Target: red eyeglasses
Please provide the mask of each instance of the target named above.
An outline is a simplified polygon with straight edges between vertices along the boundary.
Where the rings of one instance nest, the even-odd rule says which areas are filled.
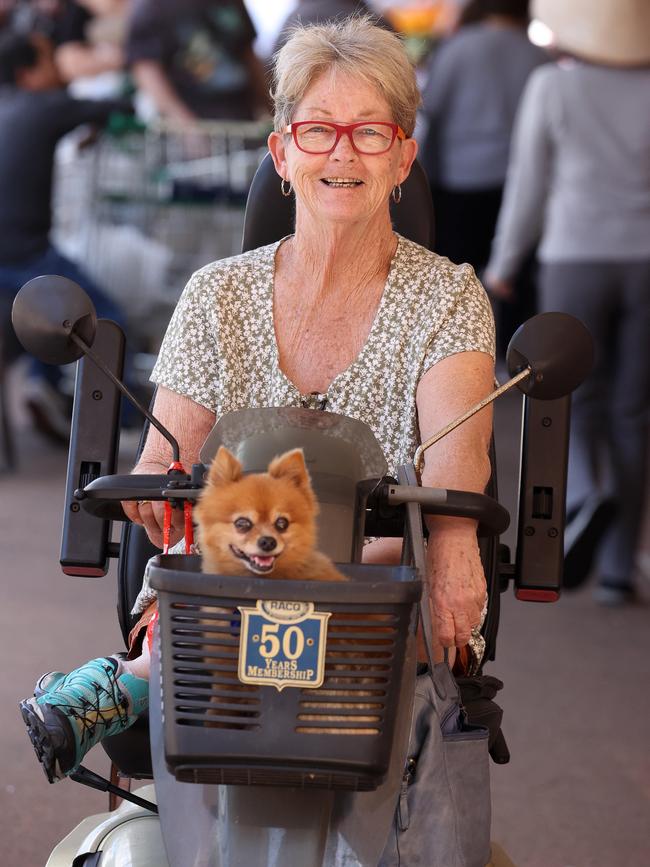
[[[283,132],[292,134],[296,146],[302,151],[309,154],[330,154],[337,146],[342,135],[347,135],[355,152],[365,155],[377,155],[389,151],[397,137],[402,141],[408,137],[399,125],[387,122],[360,122],[349,124],[343,124],[321,121],[300,121],[288,125]]]

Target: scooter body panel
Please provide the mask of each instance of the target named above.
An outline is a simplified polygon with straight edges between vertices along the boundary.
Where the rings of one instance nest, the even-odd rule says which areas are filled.
[[[87,817],[68,834],[53,850],[45,867],[69,867],[79,856],[101,852],[101,867],[169,867],[158,817],[150,811],[124,801],[117,810]],[[155,800],[153,785],[148,785],[138,790],[137,795],[149,800]]]
[[[152,757],[157,798],[169,867],[283,867],[293,864],[303,867],[377,867],[390,832],[401,784],[412,716],[416,654],[415,641],[412,636],[408,643],[399,706],[398,734],[392,751],[389,771],[385,782],[373,792],[342,792],[263,786],[206,785],[178,782],[166,767],[160,694],[152,689],[149,713]],[[160,661],[157,641],[153,641],[150,684],[160,683]]]

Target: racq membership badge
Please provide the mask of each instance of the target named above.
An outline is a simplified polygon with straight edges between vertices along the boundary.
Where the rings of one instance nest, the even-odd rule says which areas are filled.
[[[313,603],[278,600],[258,600],[255,607],[239,607],[241,614],[241,630],[238,672],[239,681],[246,683],[273,686],[280,691],[285,687],[314,688],[321,686],[324,674],[327,622],[331,612],[315,612]]]

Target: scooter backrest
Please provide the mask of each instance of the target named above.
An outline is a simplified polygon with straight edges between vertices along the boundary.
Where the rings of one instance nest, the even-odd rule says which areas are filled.
[[[384,455],[371,430],[363,423],[328,412],[291,407],[244,409],[226,413],[217,423],[201,449],[200,457],[204,464],[209,464],[221,445],[227,447],[243,465],[244,473],[264,473],[273,459],[284,452],[297,448],[303,450],[312,485],[319,503],[318,530],[319,548],[337,562],[353,561],[356,544],[356,531],[363,516],[357,513],[362,506],[358,500],[358,484],[369,479],[383,477],[387,471]]]
[[[294,232],[295,206],[293,196],[285,197],[280,192],[280,178],[275,170],[270,154],[266,154],[253,179],[247,200],[242,245],[242,252],[272,243]],[[391,202],[391,218],[395,231],[407,238],[429,249],[434,249],[434,215],[429,183],[421,164],[416,160],[407,179],[402,184],[402,197],[399,204]]]

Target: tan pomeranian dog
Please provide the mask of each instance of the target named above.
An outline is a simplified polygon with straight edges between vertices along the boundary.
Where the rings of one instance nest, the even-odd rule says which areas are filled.
[[[198,530],[197,535],[205,572],[235,575],[249,574],[291,580],[343,581],[347,579],[326,556],[315,550],[317,504],[301,449],[292,450],[274,459],[270,464],[266,473],[244,475],[241,463],[222,445],[209,468],[207,482],[194,512]]]
[[[271,462],[266,473],[244,475],[241,463],[222,445],[210,466],[206,483],[194,512],[204,572],[231,575],[253,575],[288,580],[348,581],[326,555],[315,550],[318,507],[301,448],[286,452]],[[377,724],[378,716],[368,716],[367,696],[375,695],[367,686],[374,681],[363,674],[365,666],[346,662],[349,640],[342,636],[332,642],[328,639],[328,684],[330,689],[337,689],[339,670],[345,670],[344,684],[350,689],[350,670],[361,704],[351,702],[333,707],[330,700],[322,711],[344,706],[348,712],[356,710],[355,729],[345,730],[352,734],[376,734],[378,729],[365,727],[369,723]],[[342,729],[327,726],[335,719],[349,723],[352,716],[336,717],[322,712],[318,714],[301,713],[299,719],[307,723],[320,722],[319,733],[338,734]],[[354,657],[367,659],[369,664],[382,654],[375,650],[380,637],[354,639],[361,646],[368,641],[375,645],[374,653],[356,649]],[[347,626],[345,621],[358,615],[342,613],[331,619],[339,633],[358,631],[359,625]],[[230,674],[222,670],[221,677],[238,680],[235,670]],[[214,727],[232,727],[232,723],[213,722]],[[254,687],[238,685],[243,694]],[[245,703],[246,698],[232,698],[228,701]],[[383,627],[373,624],[375,630],[383,633]],[[374,615],[360,615],[372,622]],[[231,709],[229,714],[246,715]]]

